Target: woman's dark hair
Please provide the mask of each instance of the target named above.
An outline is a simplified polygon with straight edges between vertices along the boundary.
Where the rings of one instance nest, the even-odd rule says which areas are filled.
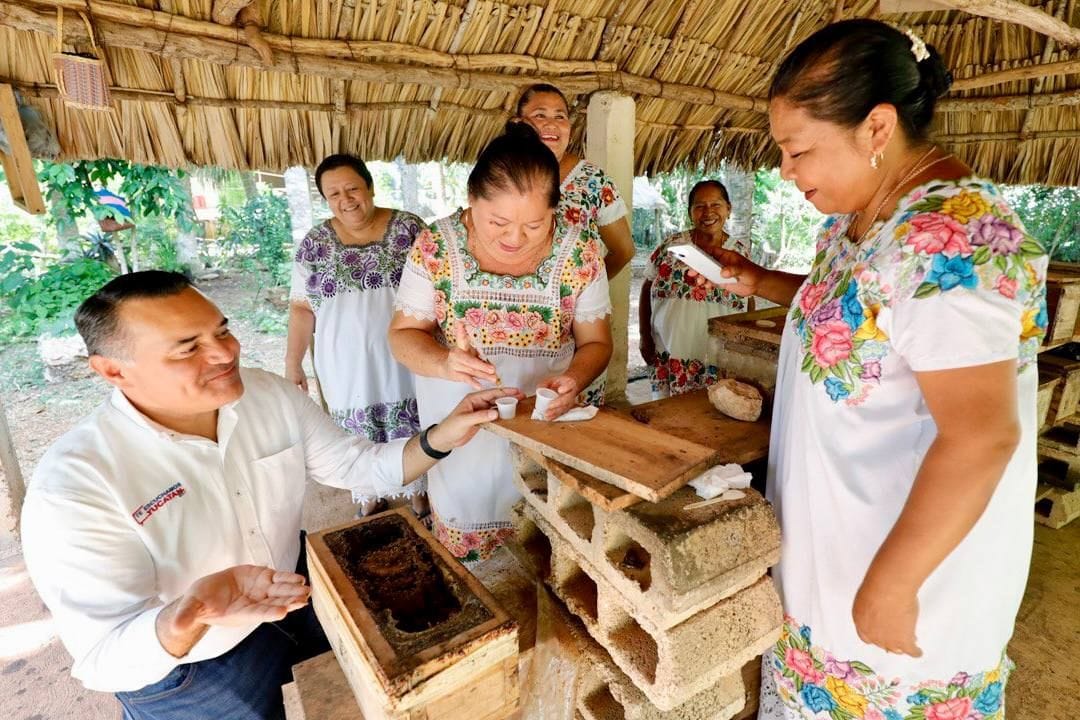
[[[731,203],[729,194],[726,188],[720,181],[713,179],[705,179],[695,184],[689,192],[688,199],[688,206],[692,208],[695,194],[699,191],[707,187],[713,187],[720,192],[725,202],[731,207]]]
[[[559,164],[551,150],[543,143],[535,130],[527,123],[510,120],[506,125],[503,134],[491,141],[481,152],[469,176],[467,186],[469,195],[490,200],[494,194],[513,190],[521,194],[527,193],[537,183],[547,190],[549,207],[557,208],[560,198],[560,181]]]
[[[82,302],[75,313],[74,322],[87,347],[88,354],[115,357],[124,357],[123,330],[119,326],[118,310],[121,304],[129,300],[163,297],[177,294],[194,285],[181,273],[157,270],[133,272],[119,276],[111,280]]]
[[[349,154],[332,154],[321,161],[315,172],[315,183],[321,195],[325,198],[321,183],[323,174],[328,171],[344,167],[350,168],[363,178],[369,189],[373,189],[373,180],[370,172],[363,161],[359,157]]]
[[[522,117],[524,108],[533,97],[538,94],[554,94],[559,96],[569,111],[569,104],[566,97],[561,90],[553,85],[545,83],[539,83],[532,85],[525,89],[519,98],[516,107],[516,117]]]
[[[913,51],[913,41],[908,35],[879,20],[855,19],[831,24],[814,33],[790,52],[781,63],[770,87],[769,99],[782,98],[806,110],[815,118],[851,128],[863,121],[877,104],[888,103],[896,108],[900,124],[907,137],[913,140],[925,140],[932,120],[937,99],[947,91],[952,82],[952,77],[937,50],[932,45],[926,45],[929,56],[918,62]]]

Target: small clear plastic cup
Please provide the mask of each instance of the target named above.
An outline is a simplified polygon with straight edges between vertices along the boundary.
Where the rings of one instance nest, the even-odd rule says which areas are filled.
[[[518,400],[516,397],[502,397],[495,400],[500,419],[511,419],[515,417]]]
[[[536,394],[535,409],[542,415],[545,413],[548,406],[559,395],[554,391],[547,388],[538,388]]]

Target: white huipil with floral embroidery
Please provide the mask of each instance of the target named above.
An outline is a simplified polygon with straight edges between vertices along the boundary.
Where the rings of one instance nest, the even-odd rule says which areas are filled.
[[[386,335],[393,312],[393,301],[409,249],[424,226],[422,219],[410,213],[394,210],[380,241],[360,246],[342,244],[329,220],[313,228],[298,246],[293,265],[291,297],[306,301],[316,316],[314,343],[315,369],[323,397],[334,420],[346,430],[375,442],[411,437],[420,429],[412,375],[393,358]],[[403,494],[408,496],[426,490],[423,478],[404,487]],[[374,499],[354,494],[355,503]]]
[[[467,236],[460,211],[433,224],[430,231],[422,233],[409,256],[394,306],[408,316],[435,321],[440,342],[455,336],[454,323],[463,321],[473,347],[496,368],[501,384],[532,395],[541,381],[559,375],[569,367],[575,351],[573,323],[598,321],[610,314],[607,279],[597,246],[583,225],[571,225],[558,218],[550,255],[541,262],[535,274],[519,276],[495,276],[481,270],[467,247]],[[521,498],[511,480],[512,468],[507,441],[482,431],[474,439],[438,463],[428,474],[435,535],[454,555],[468,561],[485,560],[511,533],[509,509]],[[468,384],[438,378],[415,376],[421,424],[425,426],[440,421],[472,389]]]
[[[726,291],[720,285],[710,290],[687,281],[688,266],[667,251],[673,245],[693,243],[691,229],[665,238],[652,253],[645,271],[645,279],[650,282],[651,330],[658,361],[649,368],[654,397],[663,397],[699,389],[715,382],[720,369],[709,363],[709,349],[708,322],[709,318],[746,311],[747,300]],[[749,246],[729,236],[723,247],[745,255],[749,254]]]
[[[851,217],[832,217],[826,224],[812,271],[793,302],[782,343],[770,452],[768,493],[781,522],[782,553],[775,575],[787,617],[782,638],[763,664],[762,720],[800,718],[890,720],[999,720],[1004,717],[1003,692],[1010,664],[1004,655],[1025,586],[1033,538],[1031,511],[1036,481],[1036,352],[1046,325],[1044,284],[1047,258],[991,184],[975,179],[924,184],[901,200],[896,214],[856,247],[844,236]],[[1018,364],[1018,406],[1023,437],[987,507],[975,526],[921,587],[916,631],[923,658],[888,653],[858,639],[851,614],[854,596],[873,557],[899,516],[936,429],[917,382],[916,373],[969,367],[1015,359]]]
[[[561,195],[558,211],[568,224],[587,224],[590,237],[596,242],[602,254],[606,255],[607,250],[599,233],[599,228],[613,224],[627,215],[627,207],[617,190],[613,180],[598,166],[582,158],[571,170],[562,182],[560,188]],[[600,405],[604,400],[606,370],[583,392],[587,403]]]

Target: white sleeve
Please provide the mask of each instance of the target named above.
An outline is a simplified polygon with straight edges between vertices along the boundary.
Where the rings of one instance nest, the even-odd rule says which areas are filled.
[[[598,208],[597,225],[601,227],[614,223],[627,215],[627,208],[612,179],[605,173],[601,171],[601,181],[600,185],[601,201]]]
[[[976,366],[1017,358],[1019,354],[1023,307],[1020,301],[1008,298],[991,289],[957,287],[922,298],[914,297],[896,304],[882,313],[882,328],[889,336],[893,346],[915,372],[933,371]]]
[[[610,315],[612,308],[609,295],[608,279],[603,265],[599,263],[599,269],[592,281],[584,288],[578,297],[574,310],[574,322],[579,323],[587,323],[599,320]]]
[[[419,244],[431,236],[427,230],[421,233],[409,255],[404,267],[394,303],[394,309],[404,314],[421,320],[436,321],[436,313],[435,290],[431,273],[423,264],[424,260],[419,249]]]
[[[290,300],[308,303],[307,286],[307,281],[311,274],[311,270],[304,263],[294,260],[292,264],[290,290]]]
[[[310,478],[324,485],[351,490],[356,495],[383,497],[401,494],[404,483],[403,470],[403,453],[407,438],[376,444],[361,436],[350,434],[340,427],[305,393],[292,385],[283,389],[291,401],[299,419],[302,434],[306,468]]]
[[[155,565],[142,540],[119,513],[103,482],[94,483],[92,478],[79,477],[78,484],[86,486],[84,490],[49,491],[31,488],[22,510],[22,543],[25,562],[36,590],[51,613],[56,632],[73,659],[71,674],[89,689],[105,692],[133,691],[160,680],[184,660],[172,657],[161,645],[156,633],[156,618],[164,604],[158,594]],[[46,473],[86,474],[95,472],[76,459],[63,461],[52,467],[40,467],[35,475]]]

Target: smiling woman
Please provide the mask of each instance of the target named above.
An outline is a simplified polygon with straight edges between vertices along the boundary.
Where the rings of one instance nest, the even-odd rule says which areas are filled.
[[[667,251],[674,245],[692,243],[707,251],[725,249],[747,254],[749,246],[731,238],[724,228],[732,208],[726,187],[717,180],[702,180],[690,190],[688,201],[692,229],[668,237],[659,244],[650,257],[641,291],[639,306],[640,345],[642,356],[649,365],[653,398],[688,392],[712,384],[718,379],[719,369],[708,361],[708,318],[747,310],[747,300],[718,287],[707,288],[696,284],[688,273],[688,266]]]
[[[396,301],[389,341],[396,357],[415,373],[422,424],[432,423],[473,388],[499,383],[532,394],[538,388],[549,388],[559,394],[548,409],[550,419],[570,409],[608,363],[611,351],[607,279],[597,243],[584,225],[569,223],[555,210],[559,202],[558,163],[530,126],[514,122],[482,151],[468,181],[469,207],[435,223],[418,238],[407,262]],[[482,433],[428,473],[436,537],[456,556],[471,561],[484,559],[510,535],[509,510],[520,497],[512,484],[508,442],[489,433]]]
[[[342,154],[326,157],[316,170],[315,182],[334,216],[311,230],[298,247],[294,260],[286,360],[286,377],[306,391],[307,381],[302,365],[306,351],[314,343],[314,363],[321,391],[334,420],[345,429],[377,443],[411,436],[420,430],[412,377],[392,356],[385,336],[392,314],[392,303],[409,248],[424,225],[420,218],[407,212],[380,207],[374,203],[372,176],[361,159]],[[413,508],[421,517],[427,513],[423,479],[406,487],[402,493],[412,498]],[[379,498],[356,495],[362,514],[369,514],[384,505]]]
[[[996,187],[928,139],[934,108],[951,81],[938,52],[915,36],[874,20],[850,20],[827,26],[803,41],[782,61],[770,89],[770,129],[782,152],[782,171],[828,219],[820,234],[812,268],[806,278],[766,270],[727,250],[715,253],[736,281],[724,288],[791,306],[781,346],[773,415],[767,493],[776,510],[785,544],[774,572],[787,618],[780,640],[763,658],[761,720],[792,720],[825,715],[893,720],[1004,720],[1003,693],[1012,665],[1005,653],[1025,586],[1032,546],[1031,502],[1036,484],[1036,354],[1046,327],[1045,284],[1047,258]]]

